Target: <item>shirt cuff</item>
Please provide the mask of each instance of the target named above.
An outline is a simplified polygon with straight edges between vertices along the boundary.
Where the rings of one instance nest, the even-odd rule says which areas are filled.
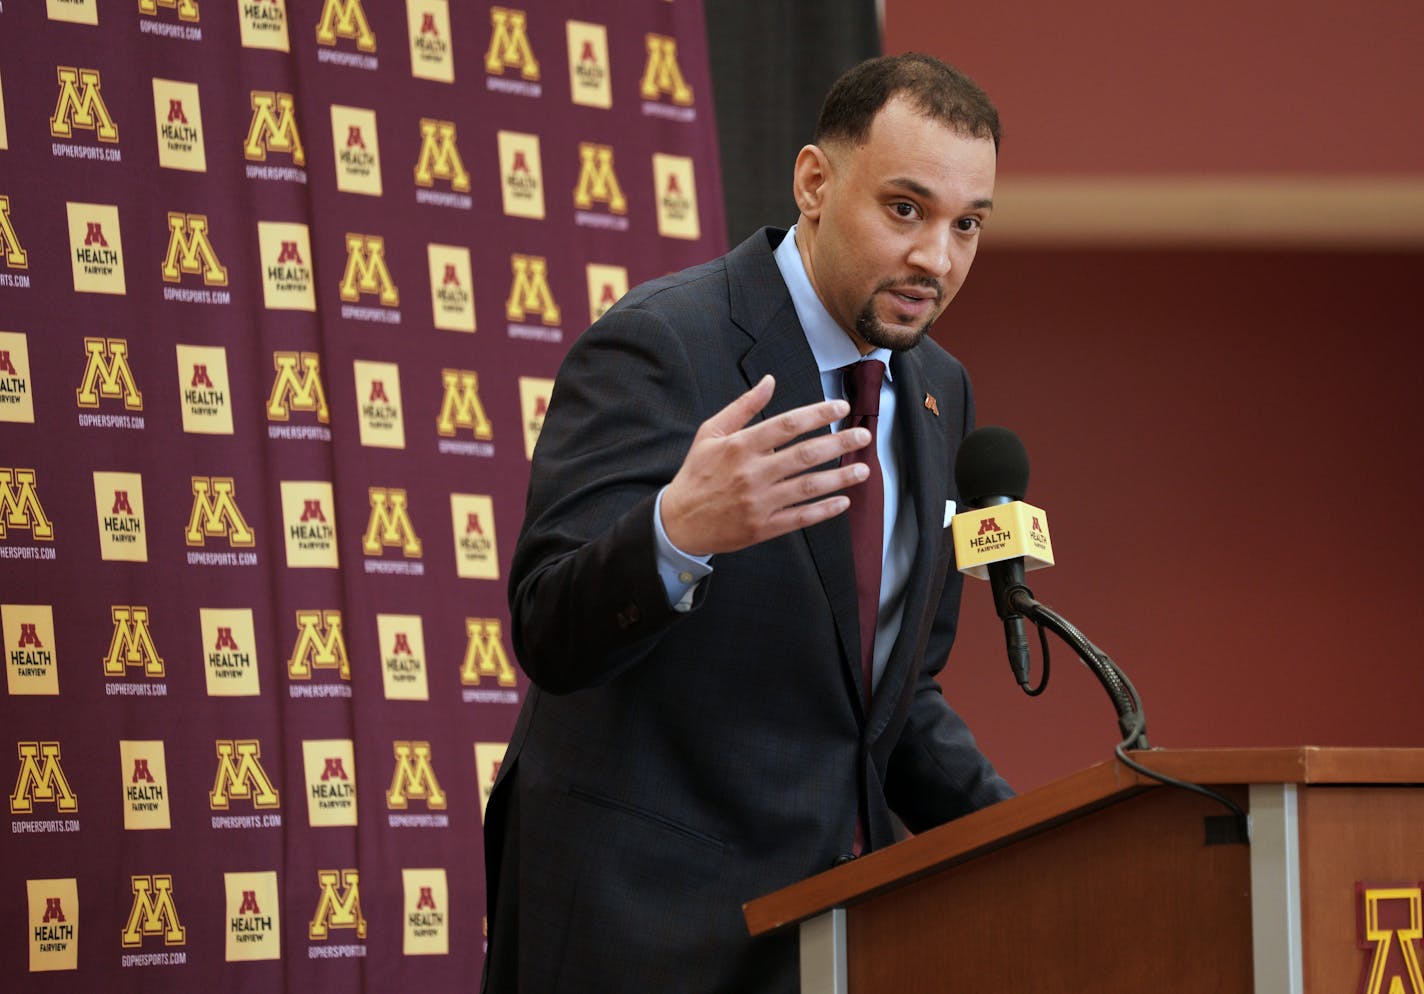
[[[669,604],[675,611],[684,612],[690,610],[694,594],[700,581],[713,572],[710,562],[711,556],[692,556],[677,548],[666,535],[661,518],[661,504],[665,486],[656,497],[653,516],[658,573],[667,594]]]

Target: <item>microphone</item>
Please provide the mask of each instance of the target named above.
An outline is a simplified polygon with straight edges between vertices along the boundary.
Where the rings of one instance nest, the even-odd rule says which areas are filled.
[[[1023,687],[1028,688],[1030,653],[1022,615],[1011,602],[1016,589],[1031,593],[1024,583],[1025,569],[1053,565],[1044,512],[1023,502],[1029,479],[1028,455],[1018,437],[1006,427],[986,426],[971,432],[962,442],[956,459],[955,478],[959,496],[972,510],[953,516],[952,527],[957,561],[960,571],[991,582],[996,611],[1004,623],[1007,655],[1015,680]]]

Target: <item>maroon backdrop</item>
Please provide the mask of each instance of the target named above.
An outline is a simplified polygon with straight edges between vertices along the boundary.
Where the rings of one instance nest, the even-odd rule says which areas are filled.
[[[509,651],[504,579],[522,513],[528,454],[551,379],[568,343],[630,284],[717,255],[725,246],[701,5],[694,0],[506,6],[355,0],[52,0],[0,5],[0,589],[7,676],[0,711],[11,773],[10,830],[0,836],[0,988],[35,990],[470,990],[482,967],[482,804],[523,694]]]

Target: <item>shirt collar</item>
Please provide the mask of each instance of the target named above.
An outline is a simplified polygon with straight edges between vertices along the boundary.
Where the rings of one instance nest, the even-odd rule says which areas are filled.
[[[795,242],[797,227],[793,225],[774,252],[774,258],[786,284],[799,320],[820,371],[824,373],[836,370],[863,359],[879,358],[885,365],[887,378],[893,380],[890,370],[891,350],[880,348],[862,356],[850,337],[828,312],[811,284]]]

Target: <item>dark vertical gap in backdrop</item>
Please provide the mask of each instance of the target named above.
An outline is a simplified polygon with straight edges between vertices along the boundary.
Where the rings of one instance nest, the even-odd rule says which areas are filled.
[[[798,150],[809,141],[826,91],[839,75],[859,61],[880,54],[880,32],[874,0],[707,0],[705,6],[711,72],[714,88],[729,245],[735,245],[765,223],[788,227],[797,217],[791,194],[791,170]]]

